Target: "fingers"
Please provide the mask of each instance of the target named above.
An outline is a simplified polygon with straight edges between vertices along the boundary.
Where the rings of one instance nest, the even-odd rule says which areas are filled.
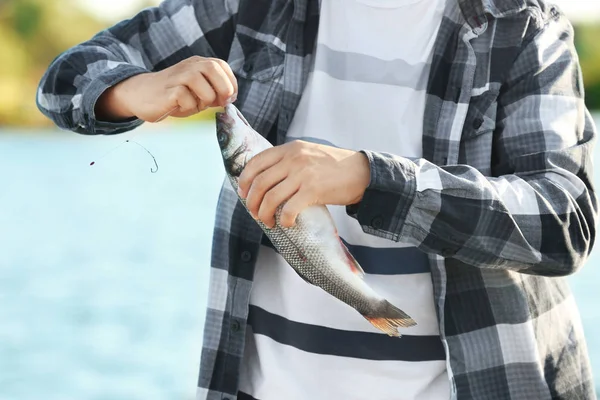
[[[287,168],[278,165],[274,168],[268,169],[260,174],[252,181],[251,186],[246,197],[246,205],[250,213],[254,216],[258,216],[261,221],[265,222],[265,220],[261,218],[259,210],[263,207],[264,202],[271,199],[272,194],[266,197],[267,192],[271,192],[274,188],[276,186],[287,177]],[[274,205],[274,210],[281,202]]]
[[[248,162],[239,178],[239,187],[238,192],[242,198],[246,198],[246,205],[253,216],[261,221],[268,227],[273,227],[275,223],[275,214],[278,207],[287,201],[291,201],[290,205],[284,206],[285,213],[280,218],[285,227],[293,226],[297,215],[316,196],[313,183],[303,181],[310,180],[311,168],[307,169],[310,159],[307,151],[301,151],[307,144],[297,142],[293,142],[265,150],[254,157]]]
[[[186,117],[198,113],[199,109],[198,98],[191,92],[187,86],[177,86],[171,90],[170,98],[170,105],[169,109],[172,110],[172,115],[179,117]],[[165,118],[170,114],[164,114],[155,121],[160,123],[160,120]]]
[[[236,97],[238,92],[238,86],[237,79],[235,76],[228,63],[223,60],[219,59],[212,59],[214,60],[219,64],[229,79],[234,90],[233,96]]]
[[[208,106],[225,106],[227,102],[234,94],[234,88],[228,76],[219,63],[213,60],[208,60],[202,64],[201,69],[202,73],[206,80],[213,89],[215,96],[212,102],[207,101]]]
[[[147,122],[159,122],[168,116],[185,117],[195,114],[209,107],[224,106],[236,99],[238,87],[237,81],[229,65],[223,60],[194,56],[168,68],[155,72],[140,74],[125,80],[106,92],[99,100],[96,107],[98,114],[109,120],[118,120],[134,116]]]
[[[272,228],[274,227],[276,222],[275,215],[279,206],[283,204],[296,194],[300,186],[298,182],[291,179],[287,179],[279,183],[265,194],[260,206],[258,213],[258,219],[264,223],[267,227]]]
[[[180,85],[185,85],[197,98],[199,103],[198,106],[199,112],[209,107],[214,106],[218,99],[218,95],[211,84],[207,80],[205,76],[200,71],[190,71],[181,77]]]
[[[200,100],[201,104],[200,110],[210,107],[225,106],[237,93],[237,82],[234,75],[227,63],[222,60],[211,58],[193,57],[183,62],[183,70],[179,75],[179,83],[188,86]]]
[[[284,205],[281,212],[280,216],[279,223],[282,227],[287,228],[292,227],[295,223],[297,217],[303,210],[312,205],[311,198],[309,191],[304,191],[299,189],[296,194],[291,197]]]
[[[278,146],[270,148],[260,153],[252,158],[245,167],[239,179],[239,193],[242,198],[247,198],[251,186],[257,176],[281,161],[283,158],[286,150],[285,146]],[[278,165],[278,170],[282,171],[284,168]],[[286,171],[284,175],[288,175]]]

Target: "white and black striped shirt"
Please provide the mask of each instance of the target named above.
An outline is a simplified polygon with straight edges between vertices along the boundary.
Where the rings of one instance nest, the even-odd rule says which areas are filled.
[[[364,233],[356,221],[347,215],[344,207],[330,206],[331,211],[341,237],[366,272],[365,280],[379,293],[412,316],[418,323],[417,327],[401,330],[402,339],[392,338],[376,330],[354,310],[298,276],[272,247],[263,245],[258,257],[250,303],[249,326],[240,381],[240,398],[267,400],[396,399],[449,399],[449,388],[444,351],[433,301],[431,276],[427,255],[415,248]],[[323,0],[315,60],[305,91],[288,133],[287,140],[305,140],[357,150],[367,149],[416,158],[421,157],[423,121],[427,81],[433,46],[442,17],[444,0]]]

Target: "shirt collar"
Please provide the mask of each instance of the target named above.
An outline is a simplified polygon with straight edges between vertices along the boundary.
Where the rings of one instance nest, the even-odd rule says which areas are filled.
[[[526,6],[525,0],[456,0],[459,4],[463,16],[468,24],[474,29],[482,26],[487,20],[486,13],[496,18],[501,18],[522,11]]]

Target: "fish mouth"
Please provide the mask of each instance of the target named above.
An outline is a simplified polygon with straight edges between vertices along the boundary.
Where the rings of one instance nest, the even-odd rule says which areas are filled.
[[[230,105],[225,106],[223,112],[219,112],[215,114],[216,116],[217,123],[225,126],[231,128],[237,124],[235,123],[240,123],[245,125],[251,128],[251,126],[245,118],[237,108],[232,104],[228,104]]]
[[[226,129],[230,130],[233,126],[235,124],[235,120],[230,116],[226,108],[225,112],[217,112],[215,115],[216,120],[218,129],[226,128]]]

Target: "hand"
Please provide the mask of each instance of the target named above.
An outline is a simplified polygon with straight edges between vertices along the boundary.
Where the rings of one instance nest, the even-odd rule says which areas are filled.
[[[349,205],[359,203],[370,182],[370,169],[368,160],[364,154],[354,151],[301,141],[296,141],[270,148],[258,154],[249,161],[239,178],[239,195],[246,200],[246,204],[251,214],[270,228],[274,227],[276,209],[285,202],[281,215],[280,224],[284,227],[292,227],[299,213],[311,205]]]
[[[158,72],[137,75],[123,81],[104,92],[97,102],[96,107],[96,114],[99,119],[113,121],[136,117],[147,122],[157,122],[169,115],[176,117],[187,117],[211,107],[223,106],[234,101],[238,90],[237,81],[231,69],[225,61],[214,58],[191,57],[173,66]]]

